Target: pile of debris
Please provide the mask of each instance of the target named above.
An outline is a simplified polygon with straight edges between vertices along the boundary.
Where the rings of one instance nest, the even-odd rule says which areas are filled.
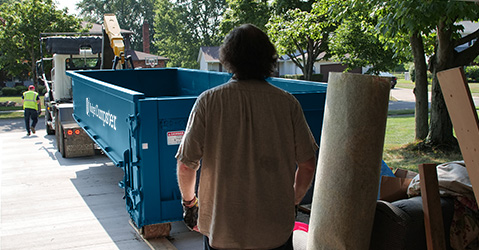
[[[11,107],[16,106],[16,102],[12,101],[7,101],[5,102],[0,102],[0,107]]]

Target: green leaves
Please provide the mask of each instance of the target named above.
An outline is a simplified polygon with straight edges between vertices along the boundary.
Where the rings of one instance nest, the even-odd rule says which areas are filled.
[[[286,54],[298,67],[302,69],[305,79],[310,79],[313,69],[314,62],[328,57],[327,53],[321,58],[317,58],[322,52],[328,52],[328,47],[330,35],[336,28],[336,24],[330,21],[329,17],[320,4],[314,4],[312,11],[303,11],[297,8],[288,10],[285,14],[273,15],[266,26],[268,30],[268,34],[275,45],[279,54]]]
[[[215,46],[220,45],[223,37],[219,35],[220,31],[219,27],[222,15],[226,7],[226,2],[223,0],[179,0],[177,1],[164,0],[156,2],[155,9],[155,29],[154,44],[160,54],[167,56],[170,60],[167,66],[177,67],[198,68],[197,58],[200,46]]]
[[[265,26],[271,14],[271,8],[267,1],[261,0],[226,0],[228,7],[223,15],[223,19],[220,25],[221,35],[224,36],[230,32],[234,28],[243,24],[248,23],[253,24],[264,31],[266,31]]]
[[[5,21],[4,26],[0,26],[0,55],[0,68],[5,71],[11,76],[19,76],[22,74],[29,74],[32,78],[34,75],[34,65],[40,54],[39,43],[39,37],[40,33],[49,32],[65,32],[74,31],[80,28],[80,21],[74,17],[68,15],[63,11],[55,9],[52,0],[25,0],[20,2],[7,3],[0,6],[0,15]]]

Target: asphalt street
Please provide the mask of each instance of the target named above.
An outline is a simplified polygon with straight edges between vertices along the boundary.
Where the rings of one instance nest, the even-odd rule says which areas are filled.
[[[391,89],[390,95],[396,100],[389,102],[389,110],[403,110],[414,109],[415,107],[415,97],[413,91],[413,89],[409,89],[399,88],[395,87],[397,88]],[[476,106],[479,106],[479,97],[473,97],[474,102]],[[429,92],[429,106],[431,102],[431,95]]]

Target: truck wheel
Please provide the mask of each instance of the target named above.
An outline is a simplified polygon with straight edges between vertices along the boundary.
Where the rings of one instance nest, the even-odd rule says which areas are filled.
[[[50,121],[51,123],[52,119],[50,113],[51,112],[45,111],[45,124],[47,135],[53,135],[55,134],[55,130],[51,128],[51,127],[48,122]]]
[[[61,154],[64,159],[65,155],[64,144],[63,132],[58,116],[58,115],[54,118],[56,119],[55,124],[55,129],[56,143],[57,149]]]
[[[63,134],[63,130],[60,125],[58,129],[59,134],[57,142],[58,144],[58,150],[61,154],[64,159],[66,154],[65,151],[65,146]]]

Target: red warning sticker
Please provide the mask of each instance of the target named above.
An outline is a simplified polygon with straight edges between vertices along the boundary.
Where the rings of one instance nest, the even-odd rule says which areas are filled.
[[[171,131],[167,132],[167,145],[178,145],[182,142],[181,141],[184,134],[184,131]]]

